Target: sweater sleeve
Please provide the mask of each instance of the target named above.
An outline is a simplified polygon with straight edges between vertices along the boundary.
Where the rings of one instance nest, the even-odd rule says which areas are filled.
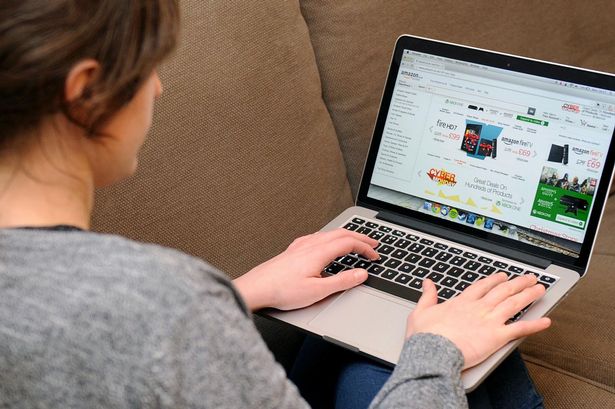
[[[277,363],[258,332],[248,312],[243,309],[243,304],[230,284],[209,288],[205,293],[201,293],[175,325],[169,342],[160,358],[158,367],[168,368],[158,376],[157,396],[161,396],[164,408],[308,408],[308,404],[303,400],[294,384],[287,379],[284,369]]]
[[[467,408],[467,401],[461,379],[461,370],[463,366],[463,358],[461,352],[446,338],[432,334],[421,333],[410,337],[405,343],[401,353],[399,362],[389,379],[371,403],[370,409],[409,408],[429,409],[434,408]]]

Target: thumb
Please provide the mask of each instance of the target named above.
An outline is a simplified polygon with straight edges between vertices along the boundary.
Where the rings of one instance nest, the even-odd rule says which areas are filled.
[[[368,275],[367,271],[364,269],[351,269],[339,273],[333,276],[323,278],[318,280],[321,284],[322,290],[328,294],[345,290],[356,286],[362,283],[367,279]]]
[[[437,304],[438,300],[437,295],[437,290],[433,282],[429,279],[425,279],[423,282],[423,293],[419,300],[417,304],[416,310],[423,309]]]

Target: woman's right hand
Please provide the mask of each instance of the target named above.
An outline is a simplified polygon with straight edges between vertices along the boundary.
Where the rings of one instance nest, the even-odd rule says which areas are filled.
[[[536,277],[530,274],[507,281],[506,273],[498,273],[476,282],[458,296],[441,304],[437,304],[437,293],[434,283],[426,278],[423,283],[423,293],[415,309],[408,317],[407,336],[417,333],[430,333],[444,336],[453,342],[463,354],[466,369],[479,364],[500,348],[512,340],[530,335],[548,328],[552,322],[546,316],[537,320],[516,322],[506,325],[507,321],[522,309],[544,295],[546,289],[537,283]]]

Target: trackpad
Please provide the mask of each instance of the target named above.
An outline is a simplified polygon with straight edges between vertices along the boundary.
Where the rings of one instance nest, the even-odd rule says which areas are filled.
[[[308,325],[323,335],[327,335],[357,348],[364,352],[393,363],[397,362],[405,337],[406,324],[407,318],[412,309],[412,305],[403,305],[357,287],[345,293],[313,319]]]

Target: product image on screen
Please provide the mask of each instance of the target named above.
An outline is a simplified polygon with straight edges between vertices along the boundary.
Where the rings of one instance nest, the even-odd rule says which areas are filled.
[[[552,143],[548,158],[548,162],[554,162],[559,163],[568,164],[568,157],[569,145],[567,144],[561,146],[553,144]]]
[[[574,174],[549,166],[544,166],[539,181],[531,213],[532,216],[583,230],[586,226],[590,208],[597,185],[597,179],[583,174]]]
[[[478,155],[484,156],[487,157],[491,157],[493,154],[493,141],[482,139],[481,139],[478,146]]]
[[[483,126],[474,124],[467,124],[462,142],[461,149],[462,150],[471,154],[476,154],[477,149],[479,144],[481,130]]]
[[[565,195],[560,197],[560,204],[566,207],[565,213],[571,213],[577,215],[579,210],[587,211],[589,204],[586,200],[574,197],[567,195]]]

